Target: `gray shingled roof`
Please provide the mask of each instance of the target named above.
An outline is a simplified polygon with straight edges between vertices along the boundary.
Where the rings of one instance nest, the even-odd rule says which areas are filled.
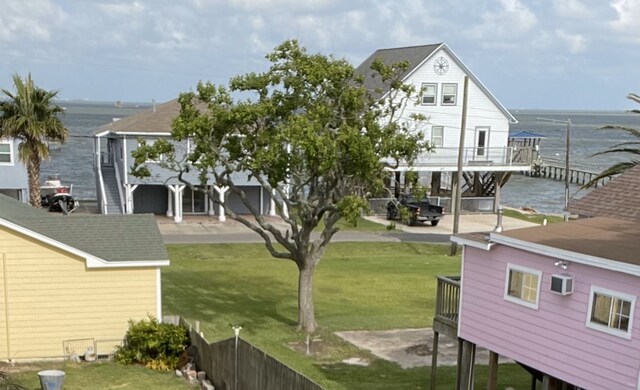
[[[168,261],[169,257],[167,253],[154,216],[150,214],[120,215],[90,215],[72,214],[67,216],[33,208],[4,195],[0,194],[0,218],[61,243],[65,244],[86,253],[108,262]]]
[[[357,73],[364,76],[364,86],[371,92],[375,98],[381,98],[387,91],[389,86],[384,84],[378,75],[370,67],[374,60],[378,57],[385,65],[389,65],[403,61],[409,61],[409,66],[405,72],[400,76],[402,80],[417,67],[438,48],[443,44],[434,44],[418,46],[395,48],[377,50],[355,69]]]
[[[508,119],[512,123],[517,123],[516,119],[495,97],[452,51],[443,43],[436,44],[384,49],[379,49],[370,56],[360,65],[356,69],[357,73],[364,76],[364,86],[371,92],[373,97],[378,99],[384,96],[388,92],[389,86],[384,84],[376,74],[370,67],[375,58],[380,58],[384,64],[389,65],[403,61],[409,61],[409,68],[401,75],[402,81],[408,76],[436,51],[441,48],[447,52],[456,63],[485,94]]]
[[[571,201],[567,207],[568,211],[581,217],[607,217],[618,218],[631,221],[640,221],[640,166],[636,166],[615,178],[601,187],[595,189],[580,199]]]
[[[180,105],[176,99],[164,103],[156,105],[155,110],[151,108],[138,113],[110,123],[102,126],[94,134],[105,132],[103,131],[117,132],[140,133],[165,133],[169,134],[172,130],[171,126],[174,118],[178,116],[180,112]]]

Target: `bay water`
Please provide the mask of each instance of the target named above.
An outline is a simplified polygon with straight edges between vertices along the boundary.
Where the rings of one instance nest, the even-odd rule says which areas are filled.
[[[640,128],[640,115],[617,111],[570,111],[548,110],[511,110],[519,123],[511,125],[511,132],[526,131],[537,133],[545,137],[541,143],[541,156],[564,160],[566,145],[566,121],[571,120],[570,160],[572,165],[577,165],[587,170],[598,172],[616,162],[626,160],[632,157],[614,154],[590,157],[595,153],[602,151],[618,143],[635,140],[632,136],[620,131],[600,129],[606,125],[617,125]],[[96,199],[96,186],[93,165],[93,134],[102,126],[111,122],[115,118],[122,118],[149,108],[151,105],[137,104],[126,104],[118,109],[113,103],[83,102],[59,102],[65,112],[62,121],[69,130],[70,139],[58,149],[51,149],[51,159],[42,163],[41,180],[58,173],[63,183],[72,183],[74,196],[81,201]],[[541,213],[552,214],[561,214],[564,207],[564,182],[529,177],[515,173],[501,191],[501,204],[515,208],[530,207]],[[571,185],[570,196],[578,199],[589,191],[580,191],[578,185]]]

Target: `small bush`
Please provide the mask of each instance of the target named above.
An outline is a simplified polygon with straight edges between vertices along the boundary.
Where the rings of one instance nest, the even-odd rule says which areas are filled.
[[[117,363],[124,364],[141,364],[154,370],[163,371],[177,368],[177,364],[180,356],[188,344],[189,339],[187,331],[183,326],[157,322],[156,318],[151,317],[137,322],[130,320],[129,325],[123,345],[117,348],[114,358]]]

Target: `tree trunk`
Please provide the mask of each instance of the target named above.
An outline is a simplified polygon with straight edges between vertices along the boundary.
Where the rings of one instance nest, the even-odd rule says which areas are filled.
[[[32,150],[28,160],[27,166],[29,186],[29,202],[32,206],[37,208],[41,208],[41,195],[39,182],[40,166],[40,159],[36,151]]]
[[[307,334],[311,334],[316,331],[317,325],[315,318],[314,304],[313,301],[313,273],[316,266],[306,265],[299,268],[298,301],[298,330],[304,330]]]

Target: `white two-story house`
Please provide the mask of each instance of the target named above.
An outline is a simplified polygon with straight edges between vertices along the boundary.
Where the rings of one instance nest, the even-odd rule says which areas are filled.
[[[407,121],[411,113],[420,113],[429,119],[416,129],[424,132],[427,138],[435,148],[435,152],[422,155],[411,168],[402,163],[395,171],[395,179],[391,187],[400,188],[404,172],[409,169],[419,172],[421,182],[430,186],[430,195],[446,197],[451,194],[452,182],[457,168],[459,151],[463,154],[463,197],[494,197],[497,183],[504,183],[509,172],[530,170],[530,150],[508,146],[509,125],[518,122],[510,113],[453,52],[443,43],[427,45],[377,50],[356,69],[364,78],[365,85],[376,97],[385,98],[389,88],[370,67],[374,60],[379,59],[386,65],[407,61],[409,66],[401,76],[403,83],[414,86],[417,93],[416,99],[408,102],[402,115]],[[466,123],[464,131],[464,145],[460,147],[463,110],[465,76],[469,79],[466,100]],[[481,203],[468,203],[468,207],[478,208]]]

